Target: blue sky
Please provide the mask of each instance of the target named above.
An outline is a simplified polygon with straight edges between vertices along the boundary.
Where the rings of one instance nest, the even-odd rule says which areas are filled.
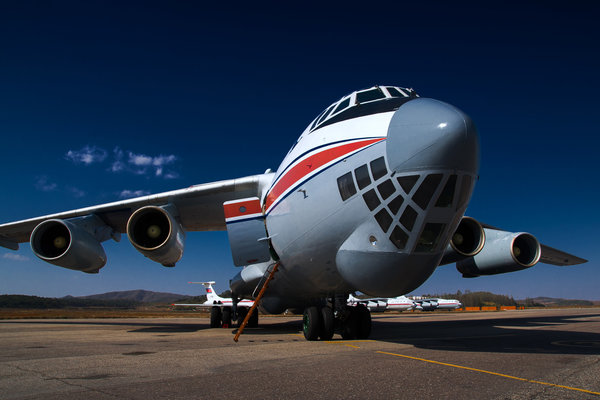
[[[591,260],[586,264],[569,268],[541,265],[516,273],[464,280],[452,265],[440,268],[416,293],[487,290],[520,298],[539,296],[600,299],[598,184],[599,50],[599,6],[586,2],[571,2],[567,5],[543,2],[456,3],[429,1],[406,6],[398,2],[364,2],[360,5],[292,3],[207,5],[199,2],[34,2],[24,1],[0,5],[0,181],[0,223],[117,200],[125,196],[166,191],[200,183],[255,174],[276,167],[308,123],[324,108],[348,92],[378,84],[412,87],[421,95],[449,102],[469,114],[478,126],[481,143],[481,175],[467,214],[492,225],[535,234],[541,242]],[[89,275],[56,267],[36,259],[26,243],[18,253],[0,248],[0,292],[47,296],[82,295],[119,290],[142,289],[194,294],[200,290],[187,281],[217,280],[217,290],[222,291],[237,270],[232,264],[226,232],[188,233],[185,256],[173,270],[159,266],[137,253],[124,236],[122,243],[105,242],[109,262],[98,275]]]

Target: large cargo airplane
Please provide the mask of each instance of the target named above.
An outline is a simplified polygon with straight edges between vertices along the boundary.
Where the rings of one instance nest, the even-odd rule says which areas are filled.
[[[415,90],[392,86],[377,86],[347,94],[329,106],[311,122],[285,157],[276,172],[204,184],[184,189],[85,208],[0,225],[0,245],[17,251],[19,243],[29,241],[34,252],[40,259],[58,266],[95,274],[107,263],[101,242],[111,239],[117,240],[126,232],[133,246],[145,256],[165,266],[172,267],[182,257],[186,231],[227,230],[234,263],[245,267],[229,282],[234,299],[253,298],[275,262],[279,269],[260,304],[268,313],[280,313],[288,308],[304,310],[303,327],[307,340],[330,339],[336,331],[346,338],[364,338],[370,335],[371,319],[367,307],[347,307],[348,294],[358,291],[374,296],[391,297],[408,293],[419,287],[440,265],[456,262],[458,271],[465,277],[505,273],[532,267],[539,262],[565,266],[581,263],[585,260],[541,244],[529,233],[504,231],[464,216],[478,175],[479,161],[479,143],[474,123],[464,112],[444,102],[418,96]]]

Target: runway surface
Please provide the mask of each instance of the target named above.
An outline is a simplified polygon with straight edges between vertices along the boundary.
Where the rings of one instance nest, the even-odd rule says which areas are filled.
[[[476,313],[415,313],[374,315],[372,339],[364,341],[343,341],[337,334],[331,342],[306,342],[301,333],[301,317],[261,317],[261,327],[246,331],[237,344],[233,342],[233,329],[209,329],[207,318],[187,319],[7,320],[0,321],[0,399],[188,399],[307,398],[347,399],[382,398],[489,399],[581,399],[600,398],[600,309],[535,310]]]

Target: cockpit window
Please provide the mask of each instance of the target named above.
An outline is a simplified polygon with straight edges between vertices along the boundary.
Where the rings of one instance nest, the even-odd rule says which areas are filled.
[[[333,108],[333,106],[332,106],[328,108],[318,121],[317,123],[319,123],[323,121],[329,114]]]
[[[378,88],[374,88],[376,89],[372,89],[357,93],[357,103],[363,103],[376,100],[379,99],[385,98],[385,97],[384,93]]]
[[[380,86],[377,86],[347,95],[338,101],[331,105],[314,120],[309,127],[309,133],[313,131],[332,124],[367,115],[395,111],[403,104],[418,96],[412,89],[408,89],[396,87]]]
[[[335,109],[333,113],[334,114],[335,114],[344,109],[348,107],[350,103],[350,97],[348,97],[348,98],[341,102]]]
[[[312,124],[310,129],[313,130],[321,118],[321,116],[325,113],[326,109],[325,111],[321,112],[317,117]]]
[[[389,94],[393,97],[408,97],[398,89],[394,87],[386,87],[387,90]]]

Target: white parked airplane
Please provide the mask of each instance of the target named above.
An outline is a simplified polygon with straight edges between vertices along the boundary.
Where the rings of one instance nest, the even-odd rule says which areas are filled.
[[[238,323],[242,322],[251,306],[255,303],[253,300],[240,299],[234,306],[237,307],[235,315],[233,315],[234,301],[232,298],[224,298],[217,295],[213,288],[215,281],[209,281],[207,282],[188,282],[191,284],[201,284],[205,287],[207,300],[203,303],[194,304],[186,303],[177,303],[172,306],[194,307],[209,308],[211,312],[210,321],[211,328],[218,327],[229,327],[232,322],[232,317],[237,317]],[[253,327],[258,325],[258,312],[254,312],[249,321],[249,326]]]
[[[217,182],[0,225],[0,245],[16,251],[20,242],[30,242],[34,253],[42,260],[62,267],[96,274],[107,262],[101,242],[111,239],[117,240],[126,232],[133,246],[144,255],[163,265],[173,267],[183,254],[185,234],[189,231],[227,229],[234,263],[245,267],[229,282],[234,298],[253,298],[272,264],[278,262],[279,270],[261,302],[261,307],[271,313],[280,313],[289,308],[304,309],[304,335],[309,340],[330,339],[336,330],[346,338],[370,336],[371,316],[365,306],[347,306],[348,293],[358,291],[374,296],[391,297],[408,293],[419,287],[440,265],[457,261],[457,269],[466,277],[504,273],[529,268],[540,262],[562,265],[579,264],[585,260],[540,244],[532,234],[507,232],[463,216],[469,202],[479,169],[479,144],[475,126],[467,115],[451,105],[430,98],[421,98],[411,89],[392,86],[376,86],[348,94],[329,106],[310,123],[286,156],[276,172]]]
[[[359,299],[350,294],[348,300],[348,305],[355,306],[362,304],[368,308],[372,312],[382,312],[388,310],[402,311],[413,310],[415,307],[415,303],[410,299],[405,296],[401,296],[390,298],[373,298]]]
[[[445,310],[452,310],[457,309],[462,307],[460,301],[453,299],[431,298],[427,298],[423,299],[415,299],[414,302],[416,310],[424,311]]]

